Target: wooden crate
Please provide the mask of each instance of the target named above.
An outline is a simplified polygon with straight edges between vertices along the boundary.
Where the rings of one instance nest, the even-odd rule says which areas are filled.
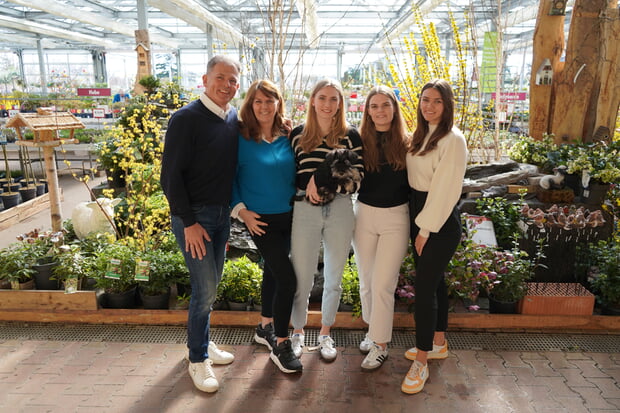
[[[584,288],[581,284],[575,283],[550,283],[528,283],[528,294],[519,302],[518,311],[520,314],[533,315],[592,315],[594,307],[595,298],[593,294]]]

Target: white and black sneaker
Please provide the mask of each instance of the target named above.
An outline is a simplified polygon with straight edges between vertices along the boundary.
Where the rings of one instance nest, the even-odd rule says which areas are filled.
[[[270,355],[271,359],[282,372],[287,373],[294,373],[303,371],[303,367],[300,361],[293,351],[291,341],[287,339],[273,348]]]
[[[361,367],[363,370],[370,371],[374,370],[380,367],[388,357],[387,346],[384,351],[380,346],[374,343],[369,352],[363,361]]]
[[[276,339],[273,324],[269,323],[264,327],[259,323],[256,329],[254,339],[257,343],[262,344],[266,346],[271,350],[275,347]]]

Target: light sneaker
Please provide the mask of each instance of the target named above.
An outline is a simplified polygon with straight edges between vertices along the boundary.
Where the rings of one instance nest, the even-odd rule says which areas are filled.
[[[261,324],[259,323],[255,331],[254,340],[258,343],[262,344],[266,346],[271,350],[275,347],[276,343],[276,337],[272,323],[269,323],[263,328]]]
[[[212,361],[215,365],[224,365],[232,363],[234,360],[234,355],[228,352],[219,349],[214,342],[210,341],[208,347],[208,359]]]
[[[325,335],[321,335],[318,339],[318,345],[320,352],[322,358],[327,361],[332,361],[336,359],[337,355],[337,351],[334,346],[334,340],[329,336]]]
[[[294,353],[297,358],[300,358],[303,352],[303,349],[305,345],[305,338],[304,334],[298,333],[294,333],[291,338],[291,342],[292,348]]]
[[[369,352],[361,364],[361,368],[365,370],[370,371],[374,370],[380,367],[388,357],[387,345],[385,350],[376,344],[373,345]]]
[[[449,354],[448,351],[448,344],[447,339],[443,346],[439,346],[433,343],[433,349],[427,353],[427,359],[443,359],[447,358]],[[416,360],[417,353],[418,349],[415,347],[411,348],[405,352],[405,358],[413,361]]]
[[[217,391],[219,387],[219,384],[215,376],[212,366],[213,363],[211,359],[207,359],[202,362],[189,363],[188,370],[190,376],[196,388],[201,391],[211,393]]]
[[[292,348],[291,341],[288,339],[278,345],[274,346],[273,350],[271,351],[270,358],[283,373],[293,373],[300,372],[304,369],[299,359],[295,355]]]
[[[367,332],[364,338],[361,342],[359,346],[360,351],[365,354],[366,354],[370,351],[373,346],[374,343],[369,337]]]
[[[419,392],[423,389],[424,385],[427,380],[429,376],[428,370],[428,366],[423,364],[418,361],[414,361],[405,378],[402,383],[401,388],[402,392],[409,394],[414,394]]]

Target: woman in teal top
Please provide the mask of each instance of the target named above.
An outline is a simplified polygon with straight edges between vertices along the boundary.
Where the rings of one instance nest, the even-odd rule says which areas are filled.
[[[240,110],[241,130],[239,140],[237,172],[233,187],[232,216],[244,222],[264,260],[264,268],[261,294],[262,300],[261,322],[256,329],[255,340],[271,349],[270,359],[285,373],[302,372],[302,365],[293,352],[288,335],[288,329],[296,287],[296,276],[289,257],[292,215],[291,201],[295,193],[295,162],[284,119],[284,103],[281,93],[273,83],[267,80],[259,80],[250,86]]]

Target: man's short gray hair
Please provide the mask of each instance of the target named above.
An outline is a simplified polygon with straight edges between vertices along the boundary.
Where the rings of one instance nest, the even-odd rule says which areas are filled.
[[[235,67],[240,74],[241,70],[241,64],[235,59],[222,55],[214,55],[209,61],[207,65],[207,73],[210,73],[217,64],[222,63],[231,66]]]

